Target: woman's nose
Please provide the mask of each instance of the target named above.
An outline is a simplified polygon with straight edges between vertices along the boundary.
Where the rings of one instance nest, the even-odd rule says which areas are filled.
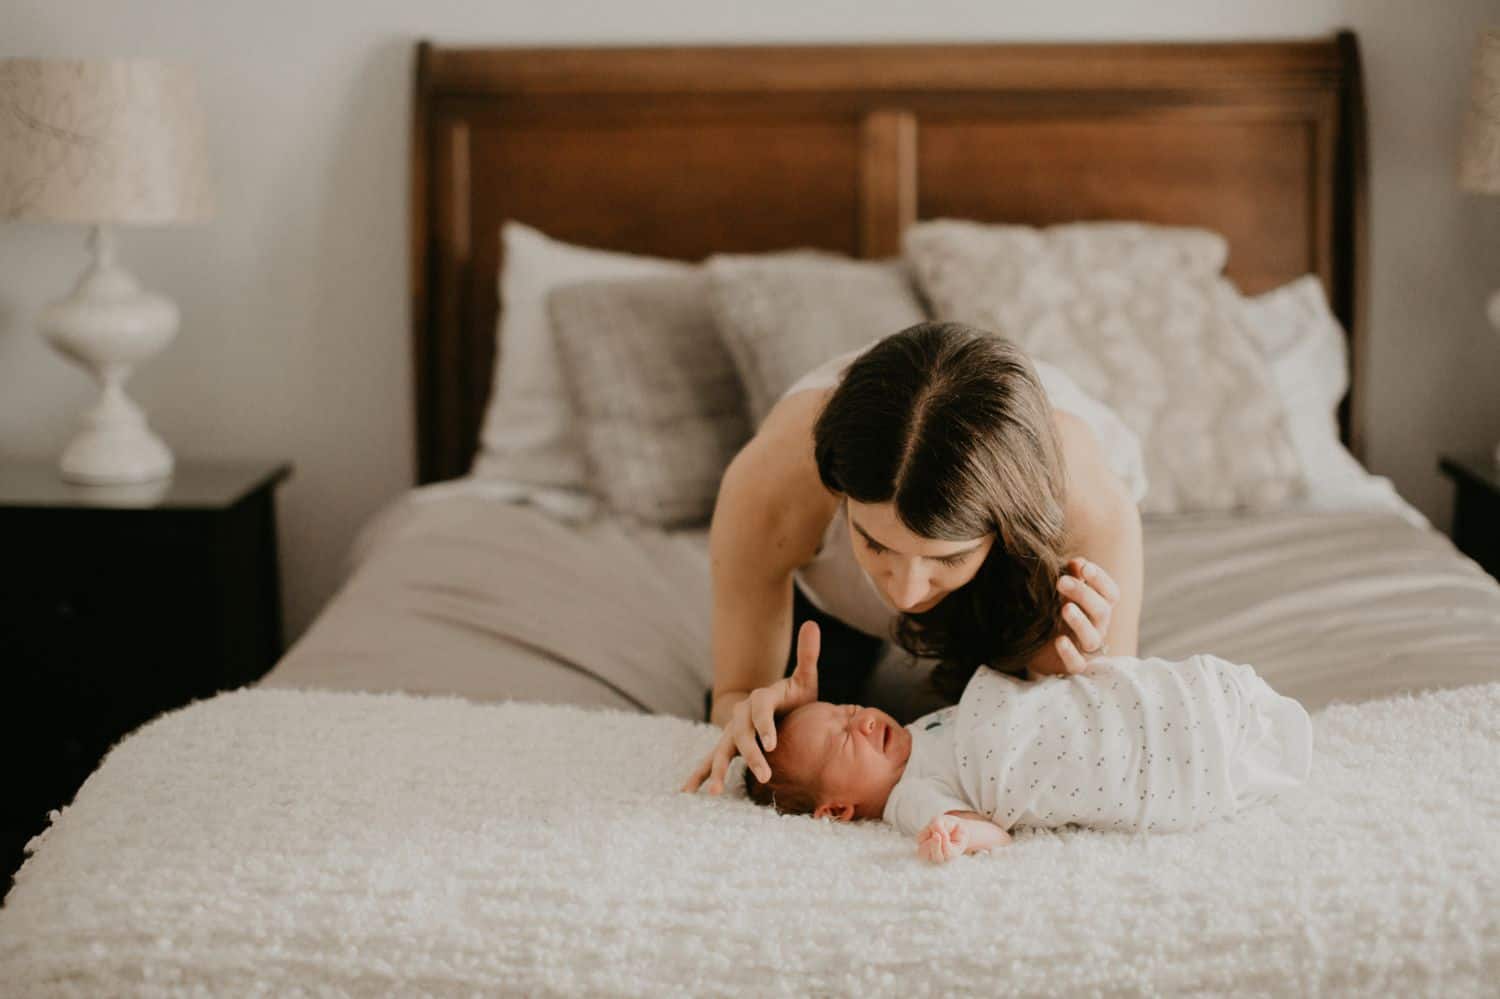
[[[894,573],[892,581],[892,600],[898,607],[905,608],[913,606],[922,601],[927,589],[927,578],[915,565],[910,565],[904,571],[898,570]]]

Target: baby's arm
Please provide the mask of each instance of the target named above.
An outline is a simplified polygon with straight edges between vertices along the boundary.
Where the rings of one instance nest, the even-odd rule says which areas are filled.
[[[1011,838],[1008,832],[981,814],[970,811],[951,811],[935,817],[917,836],[917,846],[919,855],[933,862],[942,863],[961,853],[983,852],[1009,842]]]

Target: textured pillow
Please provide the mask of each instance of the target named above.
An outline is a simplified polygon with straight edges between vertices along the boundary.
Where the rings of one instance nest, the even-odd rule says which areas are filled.
[[[763,256],[722,255],[710,258],[705,265],[711,283],[713,309],[718,328],[744,386],[752,419],[757,426],[781,395],[799,377],[827,360],[926,319],[907,270],[900,261],[859,261],[814,250]]]
[[[938,317],[996,330],[1037,359],[1060,366],[1089,394],[1114,410],[1143,443],[1149,489],[1141,507],[1147,514],[1278,507],[1301,490],[1302,478],[1283,409],[1266,364],[1251,341],[1241,297],[1217,272],[1224,260],[1224,240],[1209,232],[1128,224],[1076,224],[1049,229],[943,221],[917,225],[907,232],[905,247],[919,284]]]
[[[693,266],[673,261],[584,248],[553,240],[534,229],[511,220],[502,227],[503,263],[500,278],[502,309],[499,321],[496,367],[471,476],[513,487],[517,499],[528,500],[564,517],[585,518],[594,507],[586,484],[586,461],[568,399],[546,309],[546,297],[554,287],[583,281],[669,275],[690,272]]]
[[[705,275],[694,273],[686,276],[589,283],[560,287],[549,296],[550,313],[571,401],[581,427],[592,488],[613,512],[656,527],[698,526],[710,519],[723,471],[750,433],[743,394],[735,368],[716,331]]]

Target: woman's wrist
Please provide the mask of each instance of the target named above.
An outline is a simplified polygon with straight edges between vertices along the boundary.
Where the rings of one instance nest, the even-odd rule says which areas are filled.
[[[750,691],[714,691],[710,716],[711,722],[721,728],[726,727],[733,717],[734,710],[737,704],[748,698]]]

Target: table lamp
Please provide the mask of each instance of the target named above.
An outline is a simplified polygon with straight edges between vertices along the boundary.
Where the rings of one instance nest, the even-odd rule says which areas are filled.
[[[100,396],[82,418],[82,428],[60,456],[61,473],[69,481],[102,485],[146,482],[171,476],[172,453],[148,425],[143,411],[125,394],[124,383],[134,367],[163,348],[177,332],[180,312],[172,301],[144,290],[117,262],[112,224],[160,225],[204,221],[212,215],[212,196],[203,121],[190,71],[152,61],[11,59],[0,61],[0,218],[89,224],[92,261],[68,297],[43,308],[38,327],[61,353],[88,369],[100,383]]]

